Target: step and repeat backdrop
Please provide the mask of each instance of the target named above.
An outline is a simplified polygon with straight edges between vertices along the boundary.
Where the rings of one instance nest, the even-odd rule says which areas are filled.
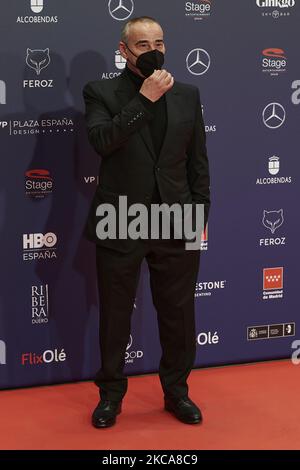
[[[165,67],[180,81],[198,86],[202,101],[210,165],[212,202],[208,226],[203,236],[199,276],[195,288],[197,357],[195,368],[298,356],[300,315],[298,289],[300,275],[299,260],[299,179],[300,89],[299,42],[300,0],[87,0],[12,0],[0,3],[0,149],[1,153],[0,224],[1,249],[0,318],[0,388],[9,388],[92,379],[100,364],[98,340],[98,305],[94,244],[83,238],[82,233],[91,200],[96,189],[101,158],[89,146],[85,127],[82,88],[90,80],[109,80],[121,73],[125,65],[118,49],[121,29],[128,18],[144,15],[155,17],[163,27],[166,47]],[[155,311],[150,293],[148,268],[144,261],[132,316],[132,330],[125,357],[125,371],[130,375],[157,371],[161,353]]]

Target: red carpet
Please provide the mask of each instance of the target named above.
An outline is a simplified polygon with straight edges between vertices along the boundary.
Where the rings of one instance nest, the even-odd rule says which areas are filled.
[[[0,392],[0,449],[191,449],[300,449],[299,380],[300,366],[293,365],[289,360],[255,364],[196,370],[189,376],[190,396],[202,409],[204,421],[201,425],[187,425],[180,422],[163,409],[162,392],[157,374],[129,378],[129,388],[123,404],[123,412],[118,417],[116,426],[106,429],[94,429],[90,423],[90,415],[98,400],[98,391],[93,382],[88,382],[13,390]]]

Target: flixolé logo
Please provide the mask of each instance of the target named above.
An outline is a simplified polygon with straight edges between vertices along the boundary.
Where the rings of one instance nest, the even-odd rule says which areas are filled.
[[[285,53],[283,49],[277,48],[267,48],[262,51],[262,69],[263,73],[272,76],[279,76],[279,74],[286,72],[287,68],[287,58]]]

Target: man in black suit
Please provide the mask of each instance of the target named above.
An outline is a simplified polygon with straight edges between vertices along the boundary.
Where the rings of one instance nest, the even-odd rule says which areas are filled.
[[[111,203],[118,215],[119,207],[119,196],[127,196],[128,204],[141,203],[148,208],[154,203],[204,205],[204,226],[207,222],[210,203],[209,170],[206,147],[206,139],[198,87],[177,82],[162,66],[165,52],[162,27],[151,17],[140,17],[128,21],[123,29],[119,45],[120,53],[127,61],[124,71],[117,77],[110,80],[98,80],[87,83],[83,90],[86,109],[86,120],[89,140],[94,149],[102,158],[98,185],[88,216],[85,233],[90,240],[96,243],[96,257],[100,310],[99,340],[102,363],[94,382],[99,388],[100,400],[92,415],[92,424],[98,428],[112,426],[116,421],[116,416],[121,412],[122,400],[127,390],[128,381],[123,372],[126,348],[129,340],[131,319],[142,260],[146,259],[149,268],[152,297],[157,313],[162,354],[159,366],[159,376],[164,394],[164,407],[182,422],[192,424],[199,423],[203,420],[199,407],[189,398],[187,380],[194,363],[196,348],[194,292],[200,262],[200,249],[186,249],[186,237],[176,238],[173,222],[170,239],[163,238],[160,230],[158,238],[105,238],[99,234],[99,205]]]

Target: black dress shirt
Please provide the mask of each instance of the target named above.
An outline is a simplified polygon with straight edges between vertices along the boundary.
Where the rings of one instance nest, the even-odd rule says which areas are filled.
[[[167,125],[167,115],[166,102],[165,95],[163,95],[154,103],[139,92],[145,78],[142,77],[133,72],[126,64],[125,71],[128,75],[134,84],[141,100],[144,106],[153,114],[153,118],[149,122],[149,129],[151,134],[152,140],[156,155],[156,159],[159,156],[164,139]],[[158,189],[156,182],[153,193],[151,203],[160,203],[161,201],[160,195]]]

